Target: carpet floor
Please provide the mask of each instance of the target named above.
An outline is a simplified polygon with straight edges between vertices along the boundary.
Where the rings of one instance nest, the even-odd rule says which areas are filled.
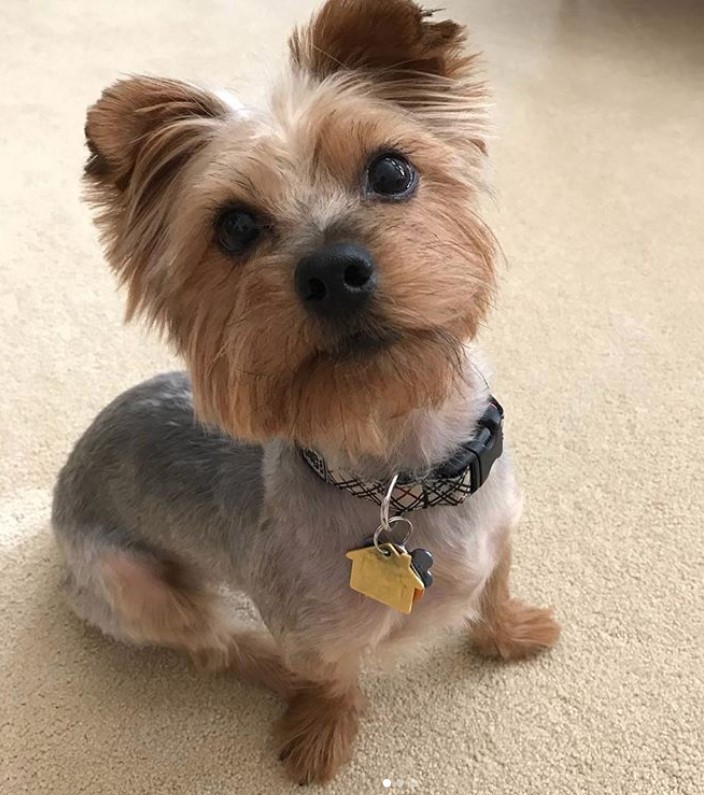
[[[484,51],[496,107],[493,157],[497,200],[489,215],[506,254],[501,296],[483,339],[496,368],[491,386],[507,408],[507,433],[515,450],[527,498],[524,520],[515,539],[514,591],[556,608],[565,630],[558,648],[533,663],[504,667],[476,659],[461,632],[444,635],[387,676],[369,675],[364,685],[371,699],[353,761],[324,792],[363,795],[415,792],[496,795],[693,795],[704,792],[704,480],[702,475],[704,296],[704,6],[696,0],[445,0],[446,12],[470,25],[475,45]],[[288,30],[311,10],[312,0],[169,0],[80,0],[70,3],[6,0],[1,4],[0,147],[0,434],[0,792],[61,795],[252,795],[297,792],[283,777],[268,732],[281,707],[276,698],[225,676],[202,676],[174,653],[130,649],[107,640],[75,620],[59,596],[57,556],[47,526],[54,478],[72,444],[98,410],[121,390],[175,363],[163,345],[138,328],[122,326],[122,299],[104,262],[79,188],[85,109],[118,74],[144,72],[237,87],[246,99],[256,98],[263,77],[275,74]]]

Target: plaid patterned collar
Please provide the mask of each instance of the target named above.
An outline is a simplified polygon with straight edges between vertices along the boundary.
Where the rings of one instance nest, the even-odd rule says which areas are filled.
[[[414,510],[441,505],[459,505],[471,494],[478,490],[488,477],[492,466],[503,450],[503,435],[502,426],[504,414],[502,406],[491,396],[488,408],[479,420],[473,437],[456,450],[451,457],[421,479],[406,473],[400,475],[391,495],[391,507],[399,516]],[[383,481],[364,481],[349,471],[329,468],[324,458],[314,451],[303,448],[302,456],[311,469],[323,480],[357,497],[371,500],[380,506],[390,483]]]

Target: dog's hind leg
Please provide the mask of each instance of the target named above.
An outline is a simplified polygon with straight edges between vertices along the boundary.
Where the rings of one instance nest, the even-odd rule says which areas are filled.
[[[560,629],[551,609],[534,607],[510,596],[508,584],[511,556],[510,546],[507,541],[501,556],[480,597],[479,614],[477,621],[471,624],[472,640],[477,651],[484,656],[510,660],[524,659],[553,646],[559,637]]]
[[[201,667],[211,670],[230,670],[244,680],[263,685],[285,696],[291,694],[294,678],[282,662],[273,638],[264,631],[239,628],[228,615],[224,599],[214,591],[202,586],[184,564],[159,554],[110,544],[91,544],[89,548],[65,550],[69,570],[65,587],[74,610],[80,617],[121,641],[174,648],[185,652]]]

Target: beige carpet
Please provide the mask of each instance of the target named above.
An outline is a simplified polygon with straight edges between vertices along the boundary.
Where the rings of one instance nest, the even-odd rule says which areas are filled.
[[[438,3],[472,25],[496,88],[496,226],[508,258],[501,301],[485,338],[496,365],[494,388],[505,404],[527,496],[526,517],[516,541],[515,589],[557,608],[566,628],[559,649],[535,663],[506,668],[477,661],[459,633],[444,637],[389,678],[369,677],[371,703],[354,759],[327,793],[469,793],[517,795],[576,793],[664,795],[704,793],[704,499],[702,495],[704,236],[704,21],[701,3],[670,0],[459,0]],[[2,455],[0,490],[0,793],[219,795],[294,792],[283,779],[267,734],[280,706],[274,698],[225,677],[203,678],[174,654],[123,649],[87,630],[67,612],[57,593],[57,567],[47,522],[53,478],[73,442],[91,418],[116,392],[173,363],[160,344],[122,325],[120,303],[78,192],[84,109],[119,72],[142,71],[233,85],[242,74],[272,72],[291,22],[306,15],[312,2],[217,0],[36,2],[4,0],[0,7],[2,38],[0,148],[0,359]]]

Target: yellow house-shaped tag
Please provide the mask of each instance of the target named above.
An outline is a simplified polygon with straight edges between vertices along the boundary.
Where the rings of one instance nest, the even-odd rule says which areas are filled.
[[[400,551],[393,543],[380,544],[379,550],[374,546],[352,550],[346,553],[346,557],[352,561],[350,580],[350,588],[368,597],[406,614],[411,612],[414,601],[422,596],[425,588],[423,582],[413,569],[411,555],[404,551]]]

